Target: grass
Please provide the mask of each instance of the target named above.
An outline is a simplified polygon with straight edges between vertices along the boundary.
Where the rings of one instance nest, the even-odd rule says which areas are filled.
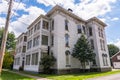
[[[117,70],[117,71],[103,72],[90,72],[86,73],[72,74],[60,75],[50,74],[52,75],[40,74],[34,74],[26,72],[23,72],[29,74],[36,76],[42,77],[55,80],[85,80],[89,78],[96,78],[97,77],[110,75],[120,73],[120,70]]]
[[[0,80],[34,80],[34,79],[27,77],[23,76],[13,73],[8,72],[6,71],[2,71],[2,75],[0,76]]]

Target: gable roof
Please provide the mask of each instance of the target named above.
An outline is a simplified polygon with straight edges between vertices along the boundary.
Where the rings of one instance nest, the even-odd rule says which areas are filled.
[[[120,54],[120,51],[118,52],[111,57],[112,58],[119,54]]]

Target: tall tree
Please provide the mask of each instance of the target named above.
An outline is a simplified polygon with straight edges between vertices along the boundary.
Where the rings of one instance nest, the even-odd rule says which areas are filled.
[[[8,36],[6,44],[6,50],[13,49],[15,49],[15,36],[13,32],[8,32]],[[4,28],[0,28],[0,46],[1,46],[3,34]]]
[[[84,35],[81,35],[81,36],[78,40],[76,44],[74,46],[73,53],[72,51],[72,56],[76,58],[80,61],[82,67],[84,70],[86,66],[85,63],[88,62],[96,60],[95,59],[95,53],[93,53],[93,51],[89,44],[88,40],[86,39]]]
[[[111,57],[115,54],[120,50],[118,47],[113,44],[108,44],[108,48],[110,57]]]

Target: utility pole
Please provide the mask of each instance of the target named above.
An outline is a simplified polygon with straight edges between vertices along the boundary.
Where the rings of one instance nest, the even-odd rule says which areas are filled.
[[[1,77],[2,67],[3,61],[5,53],[6,44],[8,32],[8,30],[10,19],[11,14],[12,4],[13,0],[10,0],[9,5],[8,12],[6,20],[5,27],[3,35],[1,47],[0,54],[0,75]]]

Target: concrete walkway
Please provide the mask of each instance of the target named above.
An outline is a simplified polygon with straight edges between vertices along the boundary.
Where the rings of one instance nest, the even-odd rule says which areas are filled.
[[[52,79],[42,78],[37,76],[33,76],[28,74],[18,72],[6,70],[4,68],[4,71],[6,71],[17,74],[28,77],[38,80],[50,80]]]
[[[112,75],[106,76],[97,78],[89,79],[87,80],[120,80],[120,74],[114,74]]]

